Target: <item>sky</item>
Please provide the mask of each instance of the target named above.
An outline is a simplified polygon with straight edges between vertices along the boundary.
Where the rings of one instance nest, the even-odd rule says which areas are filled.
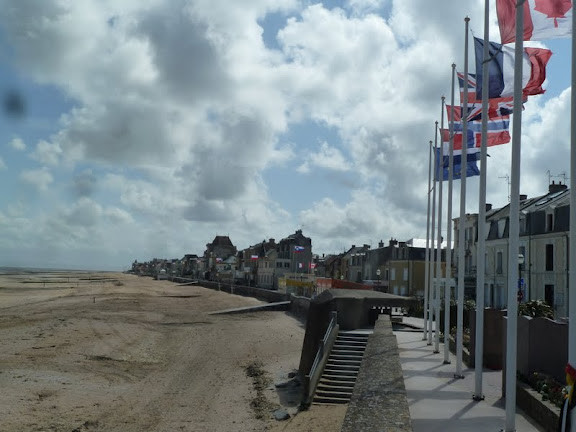
[[[127,269],[134,260],[145,261],[155,258],[179,258],[189,253],[201,255],[216,235],[227,235],[239,250],[270,238],[281,239],[300,229],[312,240],[313,254],[340,253],[356,245],[426,237],[429,141],[435,140],[435,121],[441,122],[441,95],[450,100],[451,64],[464,71],[464,17],[470,17],[470,35],[483,36],[484,0],[340,0],[317,2],[306,0],[4,0],[0,4],[0,95],[18,95],[25,107],[21,115],[3,111],[0,122],[0,266],[13,266],[116,270]],[[525,44],[550,48],[554,53],[547,68],[546,94],[530,97],[522,114],[521,193],[530,197],[545,194],[551,181],[569,182],[570,39]],[[509,203],[510,144],[490,148],[487,166],[487,201],[497,208]],[[478,177],[468,178],[466,212],[478,212]],[[493,3],[489,39],[500,42]],[[460,182],[454,183],[453,217],[459,209]],[[474,57],[469,55],[469,72],[475,72]]]

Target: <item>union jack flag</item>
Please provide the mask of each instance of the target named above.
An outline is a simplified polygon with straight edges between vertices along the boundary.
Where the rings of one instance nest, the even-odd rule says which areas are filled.
[[[468,74],[468,79],[465,81],[463,73],[458,72],[457,74],[459,82],[460,92],[460,96],[461,106],[464,102],[464,86],[467,85],[468,91],[468,121],[477,120],[481,119],[482,107],[482,100],[477,98],[476,78],[476,74]],[[502,98],[493,98],[488,100],[488,118],[491,119],[512,114],[513,108],[513,97],[506,97]],[[527,98],[525,95],[523,102],[526,102]]]
[[[487,140],[486,145],[491,146],[509,143],[511,138],[509,131],[510,119],[509,114],[497,117],[489,118],[487,122]],[[446,105],[448,121],[452,122],[454,135],[454,149],[462,149],[462,134],[463,130],[462,119],[462,112],[461,107],[455,107],[450,105]],[[469,120],[467,123],[468,146],[480,148],[481,144],[482,120]]]

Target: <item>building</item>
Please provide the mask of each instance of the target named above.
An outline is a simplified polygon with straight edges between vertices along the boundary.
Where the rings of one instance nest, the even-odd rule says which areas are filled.
[[[506,308],[508,299],[508,277],[510,265],[518,265],[519,279],[512,288],[515,292],[515,297],[521,301],[532,300],[544,300],[553,307],[557,317],[567,316],[569,228],[569,193],[565,184],[551,182],[547,194],[530,199],[523,194],[520,198],[519,242],[518,259],[513,263],[508,263],[509,251],[509,205],[487,212],[486,219],[487,230],[486,234],[485,267],[485,305],[494,308]],[[466,281],[476,289],[475,258],[470,263],[470,273],[465,273]],[[477,233],[477,218],[467,216],[466,228],[472,227]],[[477,257],[476,241],[469,245],[471,257]],[[455,238],[457,238],[458,219],[455,219]],[[457,246],[454,255],[457,257]]]

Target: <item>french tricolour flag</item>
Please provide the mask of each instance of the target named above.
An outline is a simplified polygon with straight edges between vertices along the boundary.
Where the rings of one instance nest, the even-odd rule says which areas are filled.
[[[572,22],[573,4],[572,0],[526,0],[524,3],[524,17],[523,40],[541,40],[570,37],[572,33]],[[515,15],[517,0],[496,0],[496,6],[502,44],[510,43],[515,41],[516,22]]]
[[[296,252],[300,252],[304,251],[304,247],[302,246],[294,246],[294,251]]]
[[[515,54],[513,48],[493,42],[489,42],[489,50],[490,60],[488,68],[489,72],[489,98],[496,98],[513,96],[514,90],[514,72]],[[544,93],[542,85],[546,77],[546,65],[552,54],[551,50],[535,48],[524,48],[523,71],[522,81],[523,87],[523,95],[526,96]],[[476,65],[476,81],[477,97],[481,99],[482,91],[482,65],[484,41],[478,38],[474,38]]]

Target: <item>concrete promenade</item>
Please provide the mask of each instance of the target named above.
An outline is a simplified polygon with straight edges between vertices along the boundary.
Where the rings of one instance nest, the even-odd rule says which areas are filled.
[[[397,339],[412,423],[414,432],[444,432],[491,431],[498,432],[505,427],[505,400],[501,398],[501,371],[486,370],[483,374],[483,393],[486,400],[477,402],[472,399],[475,380],[474,369],[470,369],[463,363],[463,379],[454,378],[456,367],[456,357],[450,353],[451,364],[443,364],[444,356],[444,345],[440,343],[440,353],[434,355],[433,348],[423,338],[423,330],[395,331]],[[545,431],[517,408],[516,415],[516,432]],[[404,317],[409,324],[421,327],[424,320]]]

